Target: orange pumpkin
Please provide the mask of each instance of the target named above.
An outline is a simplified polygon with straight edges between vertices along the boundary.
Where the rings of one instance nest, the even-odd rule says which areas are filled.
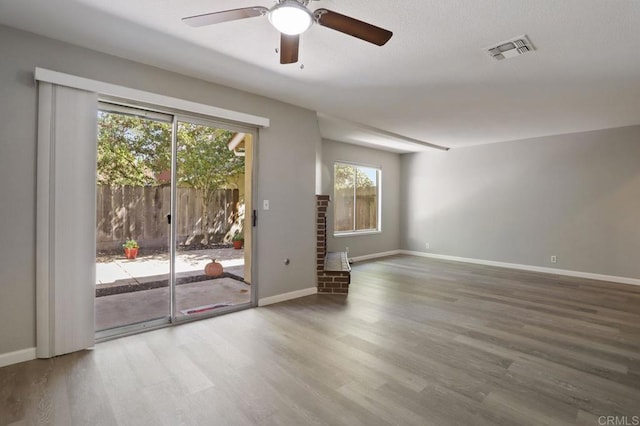
[[[212,277],[219,277],[223,275],[223,268],[221,264],[216,261],[218,260],[212,260],[212,262],[207,264],[204,269],[205,275]]]

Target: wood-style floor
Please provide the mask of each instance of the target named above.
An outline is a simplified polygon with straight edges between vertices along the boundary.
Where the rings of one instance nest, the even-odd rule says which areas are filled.
[[[452,425],[631,424],[640,418],[640,287],[402,256],[354,265],[350,296],[314,296],[98,344],[95,349],[50,360],[37,360],[0,369],[0,423],[74,425],[255,425],[379,425]],[[615,424],[597,416],[618,416]]]

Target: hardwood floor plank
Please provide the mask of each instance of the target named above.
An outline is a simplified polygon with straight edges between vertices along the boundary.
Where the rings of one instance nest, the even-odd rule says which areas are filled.
[[[404,406],[390,399],[384,398],[373,389],[361,386],[355,383],[349,383],[339,389],[339,393],[349,401],[359,406],[368,411],[379,420],[375,424],[404,425],[428,425],[433,424],[423,417]]]
[[[152,426],[160,423],[161,419],[155,409],[149,405],[142,392],[146,388],[135,373],[135,369],[139,366],[130,363],[123,344],[124,339],[120,339],[102,343],[93,351],[93,355],[99,368],[106,395],[118,424],[131,424]]]
[[[579,410],[576,419],[575,426],[593,426],[599,424],[599,418],[600,417],[582,410]]]
[[[483,406],[482,402],[465,396],[449,389],[433,384],[423,390],[417,396],[409,394],[402,388],[388,383],[378,390],[380,397],[391,400],[408,408],[415,413],[423,417],[425,424],[444,425],[452,424],[461,425],[505,425],[510,424],[509,419]]]
[[[68,400],[64,405],[69,405],[70,415],[73,424],[84,425],[116,425],[117,423],[102,380],[95,358],[90,351],[81,351],[55,359],[56,366],[62,364],[67,387]],[[58,401],[51,410],[56,413],[55,407],[60,406]]]
[[[6,424],[10,424],[24,418],[24,410],[25,406],[22,400],[23,394],[19,387],[21,378],[19,375],[21,369],[19,364],[0,368],[0,417]]]
[[[601,415],[622,415],[636,412],[640,395],[637,390],[597,376],[589,374],[564,366],[529,358],[521,358],[513,363],[509,368],[510,373],[520,377],[529,383],[544,392],[552,395],[583,410]]]
[[[130,338],[122,340],[122,346],[129,365],[131,366],[134,374],[142,387],[150,386],[169,379],[170,375],[162,365],[155,354],[151,349],[145,340],[144,335],[135,335]]]
[[[586,336],[577,336],[557,331],[551,331],[541,327],[526,325],[520,330],[522,334],[533,337],[539,340],[555,345],[571,348],[587,350],[598,353],[598,356],[605,357],[636,366],[640,360],[640,351],[631,350],[608,343],[601,343],[593,339]]]
[[[574,424],[577,413],[576,409],[549,399],[538,396],[535,398],[520,398],[517,394],[500,391],[493,391],[484,399],[483,404],[488,407],[507,416],[511,419],[512,424],[537,426],[535,425],[551,425],[564,426]]]

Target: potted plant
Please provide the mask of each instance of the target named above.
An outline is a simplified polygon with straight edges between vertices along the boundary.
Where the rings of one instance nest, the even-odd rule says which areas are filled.
[[[127,259],[136,259],[136,258],[138,254],[139,246],[136,240],[132,239],[128,239],[123,245],[125,255]]]
[[[239,232],[235,234],[232,240],[234,249],[238,249],[238,250],[243,248],[244,239],[244,235],[241,233]]]

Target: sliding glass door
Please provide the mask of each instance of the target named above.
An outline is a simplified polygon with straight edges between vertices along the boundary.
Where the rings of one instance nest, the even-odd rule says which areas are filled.
[[[221,127],[209,122],[181,117],[177,124],[176,169],[175,180],[175,285],[175,315],[178,319],[204,315],[217,311],[222,312],[251,303],[251,286],[245,278],[245,267],[249,266],[250,254],[244,249],[245,231],[245,214],[248,202],[245,182],[247,177],[246,151],[251,135],[240,131]]]
[[[170,265],[167,216],[171,207],[171,187],[170,183],[172,128],[173,116],[155,113],[101,102],[98,114],[98,139],[96,220],[96,278],[95,321],[96,332],[156,321],[165,321],[170,315],[169,279]]]
[[[252,151],[255,132],[211,121],[162,113],[105,102],[100,104],[98,119],[98,137],[96,283],[96,336],[100,339],[185,320],[246,308],[254,304],[251,280],[251,223]]]

